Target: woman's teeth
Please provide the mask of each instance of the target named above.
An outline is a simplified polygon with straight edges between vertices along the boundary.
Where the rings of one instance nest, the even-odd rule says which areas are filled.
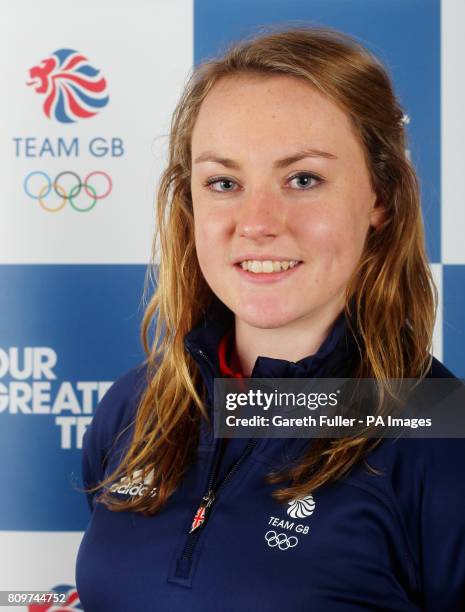
[[[263,261],[255,260],[248,260],[240,263],[241,269],[255,273],[268,273],[284,271],[297,265],[299,262],[298,260],[282,261],[277,261],[267,260]]]

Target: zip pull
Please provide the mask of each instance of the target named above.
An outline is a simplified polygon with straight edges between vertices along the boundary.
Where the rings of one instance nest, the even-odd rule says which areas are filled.
[[[199,507],[195,513],[189,533],[192,533],[197,530],[204,525],[207,519],[209,510],[215,500],[215,496],[213,491],[211,488],[203,497]]]

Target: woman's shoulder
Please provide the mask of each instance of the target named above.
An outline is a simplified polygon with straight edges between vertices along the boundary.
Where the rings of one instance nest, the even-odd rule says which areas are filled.
[[[144,361],[126,371],[116,378],[115,380],[101,400],[100,404],[104,404],[116,402],[126,399],[130,396],[139,395],[144,389],[146,385],[147,367],[147,362]]]
[[[130,438],[139,400],[146,383],[147,368],[145,362],[132,368],[117,378],[107,391],[100,401],[95,411],[91,422],[85,432],[82,442],[82,466],[83,482],[85,487],[92,487],[99,483],[104,477],[104,470],[109,458],[109,453],[118,456],[123,452]],[[95,493],[88,492],[87,497],[90,509],[92,510]]]
[[[430,368],[427,375],[427,378],[445,378],[458,379],[443,363],[433,356]]]
[[[411,493],[415,491],[420,495],[430,492],[459,500],[461,495],[465,500],[465,479],[463,473],[465,462],[465,385],[443,363],[433,357],[429,371],[414,393],[418,393],[415,401],[418,407],[425,410],[424,416],[432,417],[431,421],[433,425],[448,417],[455,427],[429,429],[415,428],[414,419],[406,419],[414,429],[406,428],[406,435],[381,439],[370,451],[351,474],[354,478],[375,488],[390,492],[398,498],[406,495],[411,502]],[[422,417],[421,410],[415,416]]]
[[[134,420],[141,395],[147,384],[147,362],[142,362],[119,376],[109,388],[96,407],[90,427],[94,436],[98,437],[103,441],[113,439],[116,434]]]
[[[99,403],[95,415],[100,412],[107,411],[116,411],[124,405],[133,404],[138,400],[147,383],[146,379],[147,373],[147,363],[143,362],[128,370],[119,376],[109,388]]]

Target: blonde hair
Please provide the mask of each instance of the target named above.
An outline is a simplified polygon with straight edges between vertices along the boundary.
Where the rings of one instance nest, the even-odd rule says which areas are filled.
[[[104,490],[99,499],[114,511],[131,510],[149,515],[158,511],[178,486],[196,451],[200,421],[207,416],[203,403],[203,387],[196,364],[184,349],[183,338],[205,313],[213,297],[200,271],[194,246],[194,227],[190,186],[191,164],[191,135],[202,102],[220,78],[237,75],[290,75],[308,82],[343,109],[351,119],[362,144],[373,187],[385,210],[385,218],[381,226],[368,232],[364,252],[347,288],[345,310],[346,318],[358,340],[361,364],[354,376],[377,379],[382,390],[389,378],[424,377],[431,363],[430,351],[436,304],[436,295],[425,253],[418,180],[407,155],[402,110],[393,92],[389,77],[380,62],[355,40],[336,31],[309,26],[265,33],[234,45],[222,57],[205,62],[193,72],[177,105],[171,123],[168,166],[162,174],[157,197],[157,229],[153,253],[161,249],[156,290],[146,306],[140,335],[147,355],[147,385],[140,399],[131,442],[122,461],[113,473],[91,490],[99,490],[123,475],[130,476],[136,469],[147,473],[154,468],[153,486],[157,487],[157,495],[120,500]],[[297,466],[268,476],[268,482],[291,482],[288,486],[274,492],[274,496],[281,502],[298,497],[342,476],[374,446],[375,442],[362,438],[315,440]]]

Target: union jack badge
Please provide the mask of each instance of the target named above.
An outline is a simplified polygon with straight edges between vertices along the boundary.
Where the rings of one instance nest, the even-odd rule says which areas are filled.
[[[210,489],[207,493],[202,499],[201,503],[194,516],[189,534],[193,532],[199,528],[205,523],[207,516],[207,512],[215,500],[215,496],[214,492]]]
[[[205,519],[206,510],[205,506],[201,505],[194,516],[191,527],[190,533],[191,533],[201,526],[204,523]]]

